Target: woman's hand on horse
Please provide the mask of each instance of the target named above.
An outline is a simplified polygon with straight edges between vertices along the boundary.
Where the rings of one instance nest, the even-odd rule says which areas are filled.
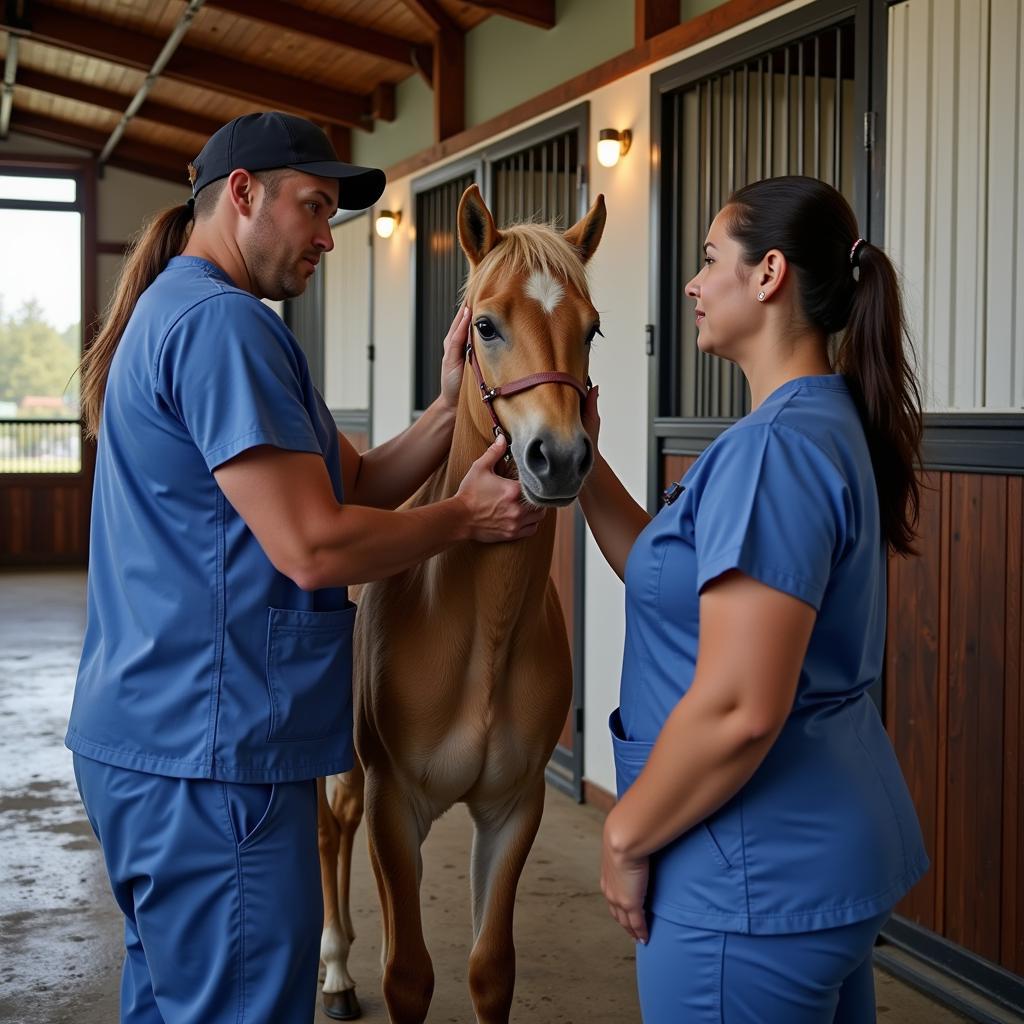
[[[493,470],[506,453],[506,440],[500,435],[480,458],[476,460],[465,475],[456,495],[466,506],[470,519],[470,535],[473,540],[485,542],[497,542],[517,540],[534,534],[545,515],[545,510],[532,506],[523,500],[519,483],[497,475]]]
[[[443,344],[443,354],[441,370],[441,402],[453,411],[457,408],[463,373],[470,320],[470,309],[464,305],[453,320]]]
[[[582,410],[582,425],[591,440],[595,454],[598,449],[598,440],[600,429],[600,416],[598,410],[599,386],[595,385],[589,391]]]

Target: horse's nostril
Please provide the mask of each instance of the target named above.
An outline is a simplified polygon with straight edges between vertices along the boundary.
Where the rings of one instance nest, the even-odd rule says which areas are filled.
[[[593,447],[589,438],[584,438],[583,450],[579,462],[579,472],[581,477],[585,476],[591,469],[593,462]]]
[[[530,471],[538,478],[545,478],[550,474],[551,468],[547,453],[542,438],[536,438],[527,445],[525,456],[526,464]]]

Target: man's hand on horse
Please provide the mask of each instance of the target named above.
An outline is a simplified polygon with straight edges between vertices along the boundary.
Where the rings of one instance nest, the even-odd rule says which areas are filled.
[[[534,534],[545,515],[545,510],[524,502],[519,482],[496,475],[494,469],[505,455],[507,441],[500,435],[489,448],[472,465],[463,479],[456,496],[462,500],[470,511],[472,539],[485,542],[517,540]]]
[[[453,411],[457,408],[463,373],[470,320],[470,311],[468,306],[463,306],[456,315],[443,342],[443,355],[441,369],[441,401]]]

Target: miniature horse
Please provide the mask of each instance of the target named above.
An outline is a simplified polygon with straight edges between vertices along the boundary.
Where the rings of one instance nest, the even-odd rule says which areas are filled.
[[[567,715],[571,694],[571,661],[562,612],[549,574],[556,526],[554,514],[546,516],[535,536],[511,544],[461,544],[405,572],[362,588],[355,640],[356,767],[320,786],[320,843],[325,902],[323,945],[325,1010],[333,1017],[349,1020],[360,1014],[346,960],[354,936],[348,907],[352,842],[365,802],[370,852],[383,912],[383,990],[392,1021],[424,1022],[435,982],[420,919],[421,846],[433,821],[457,802],[466,803],[475,825],[471,870],[474,943],[469,962],[469,984],[478,1022],[508,1022],[514,986],[513,910],[519,878],[539,825],[545,794],[544,771]],[[471,266],[465,298],[472,312],[470,345],[449,457],[409,502],[415,507],[453,496],[467,470],[492,442],[495,430],[506,430],[524,498],[537,506],[564,506],[574,501],[592,464],[593,450],[579,418],[592,341],[599,320],[589,296],[584,266],[597,248],[606,221],[603,195],[564,236],[544,225],[520,224],[499,232],[475,184],[460,199],[458,236]]]

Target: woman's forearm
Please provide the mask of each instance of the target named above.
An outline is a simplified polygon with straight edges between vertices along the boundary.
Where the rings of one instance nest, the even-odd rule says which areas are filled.
[[[731,798],[750,779],[776,739],[779,729],[764,732],[751,725],[751,718],[742,705],[727,709],[690,694],[682,698],[664,725],[645,768],[608,817],[605,830],[606,840],[618,855],[629,861],[649,856],[709,816]]]
[[[367,452],[362,456],[353,494],[349,500],[354,504],[378,508],[395,509],[416,492],[449,452],[455,420],[455,411],[438,399],[427,408],[417,421],[398,436]]]
[[[626,561],[638,535],[650,521],[650,516],[631,496],[602,456],[598,455],[593,468],[580,494],[580,503],[585,517],[599,547],[610,566],[620,579],[624,578]]]

